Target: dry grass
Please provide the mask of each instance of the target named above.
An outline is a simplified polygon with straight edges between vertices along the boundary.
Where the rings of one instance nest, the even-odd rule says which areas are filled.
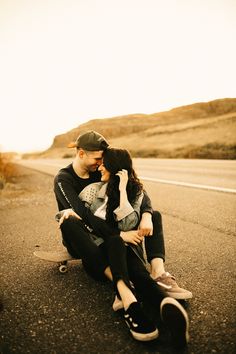
[[[132,152],[132,156],[145,157],[188,158],[234,159],[236,158],[235,148],[236,144],[236,98],[228,98],[185,106],[176,108],[166,112],[150,114],[136,114],[118,117],[103,119],[94,119],[73,129],[66,133],[56,136],[52,145],[47,151],[41,153],[41,157],[61,158],[62,157],[72,157],[74,152],[67,148],[68,143],[75,140],[79,134],[87,130],[95,130],[104,135],[112,146],[125,148]]]
[[[139,157],[146,158],[150,157],[157,158],[188,158],[195,159],[193,158],[202,159],[217,159],[232,160],[236,159],[236,144],[227,145],[215,143],[211,143],[201,146],[189,145],[182,148],[178,148],[174,150],[153,149],[145,150],[137,150],[139,149],[134,150],[130,149],[130,151],[133,157]]]
[[[11,182],[13,181],[14,177],[18,176],[18,170],[15,164],[13,164],[11,160],[11,156],[7,154],[0,153],[0,189],[2,189],[5,187],[6,183]]]

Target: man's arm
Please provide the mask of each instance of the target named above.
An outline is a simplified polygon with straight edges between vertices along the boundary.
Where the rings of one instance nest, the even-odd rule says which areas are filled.
[[[86,213],[86,208],[83,202],[78,198],[78,194],[73,185],[73,182],[68,178],[63,179],[63,178],[56,177],[54,183],[54,191],[56,198],[58,204],[59,210],[70,208],[73,209],[83,220]]]
[[[92,228],[94,233],[99,236],[105,239],[111,235],[120,235],[120,231],[116,228],[111,227],[103,220],[93,215],[91,211],[87,208],[79,198],[76,190],[74,189],[73,184],[69,179],[65,180],[61,178],[55,178],[54,189],[57,201],[60,206],[60,210],[70,208],[74,210],[82,219],[85,224]]]

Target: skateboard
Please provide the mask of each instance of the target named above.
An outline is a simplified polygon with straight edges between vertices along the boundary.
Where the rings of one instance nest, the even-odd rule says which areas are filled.
[[[63,251],[59,251],[55,252],[51,251],[35,251],[34,254],[37,257],[43,260],[44,260],[56,263],[58,264],[58,268],[60,273],[66,273],[68,270],[68,262],[74,260],[76,260],[65,250]]]

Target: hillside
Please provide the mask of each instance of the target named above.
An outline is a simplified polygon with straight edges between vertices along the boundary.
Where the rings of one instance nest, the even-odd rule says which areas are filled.
[[[104,135],[113,146],[121,147],[129,149],[133,156],[146,157],[189,158],[211,158],[236,159],[236,98],[227,98],[212,101],[205,103],[199,103],[175,108],[169,111],[151,114],[136,114],[104,119],[94,119],[75,128],[64,134],[56,136],[51,147],[39,155],[47,157],[67,157],[74,152],[67,148],[68,143],[75,140],[79,134],[87,130],[93,129]]]

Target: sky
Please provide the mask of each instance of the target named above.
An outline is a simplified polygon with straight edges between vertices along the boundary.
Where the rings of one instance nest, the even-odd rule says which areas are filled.
[[[179,106],[221,98],[236,97],[236,0],[0,0],[0,151],[16,151],[21,152],[45,150],[51,145],[55,136],[66,132],[91,119],[111,117],[135,113],[154,113],[164,111]]]

